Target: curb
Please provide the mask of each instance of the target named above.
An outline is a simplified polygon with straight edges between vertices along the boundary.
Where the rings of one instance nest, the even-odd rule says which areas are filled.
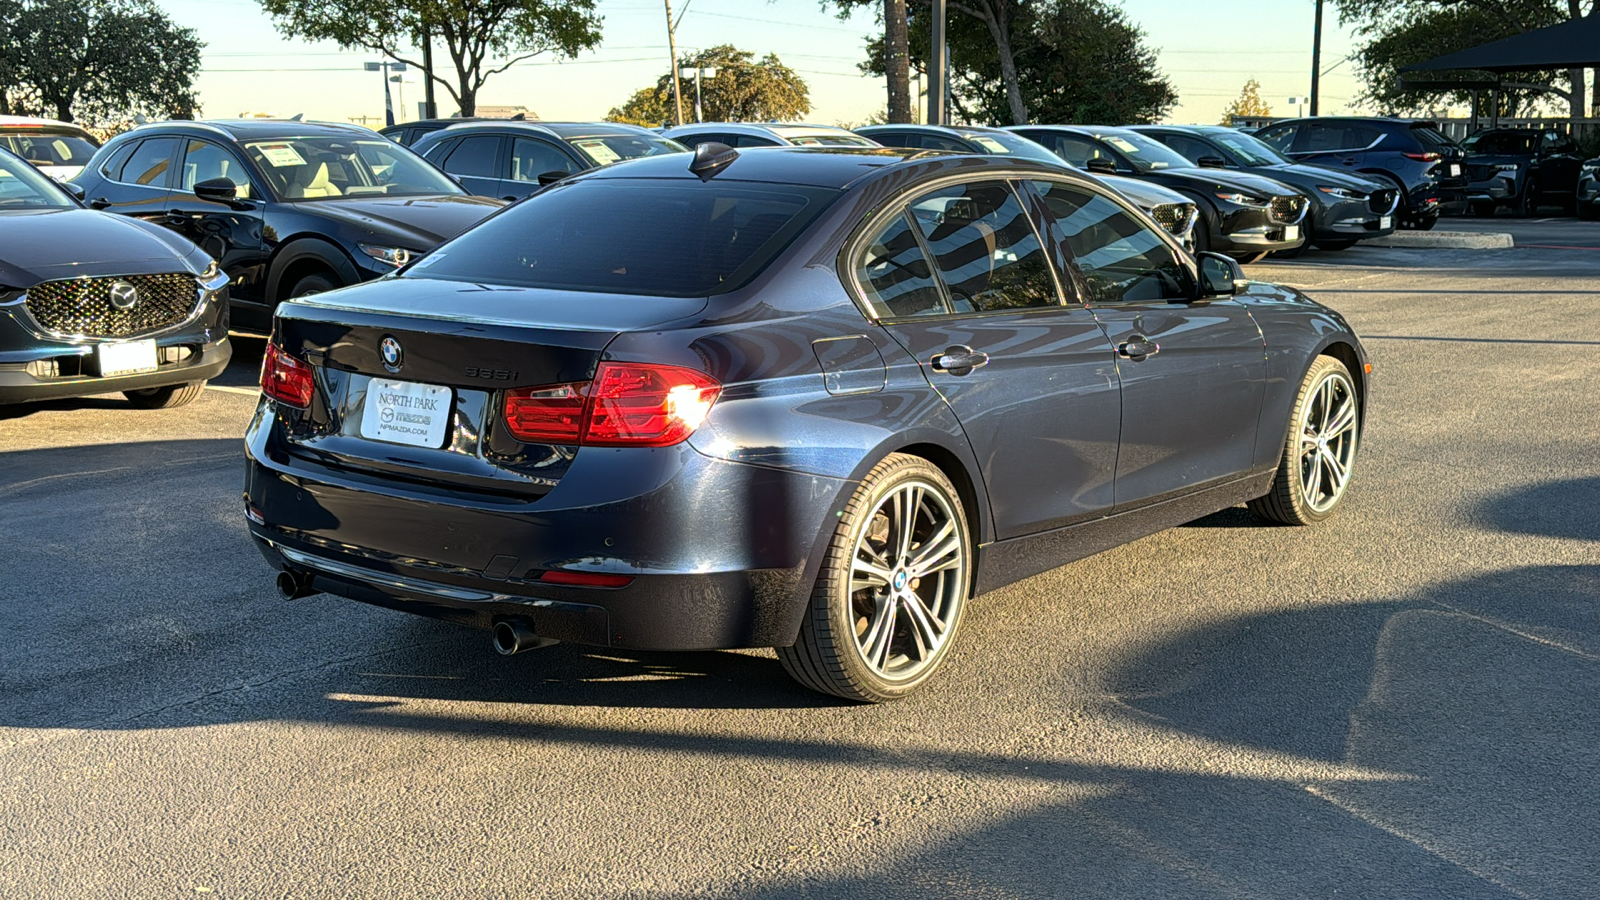
[[[1467,249],[1474,250],[1507,249],[1514,247],[1513,236],[1507,233],[1454,232],[1443,231],[1396,231],[1390,235],[1362,240],[1361,246],[1418,249]]]

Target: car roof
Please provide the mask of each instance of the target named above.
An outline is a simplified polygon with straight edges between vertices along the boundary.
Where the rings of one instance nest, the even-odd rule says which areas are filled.
[[[939,165],[950,170],[1022,169],[1047,174],[1076,174],[1066,169],[1022,158],[963,154],[905,148],[801,147],[773,147],[738,153],[737,157],[709,180],[787,184],[842,189],[884,170],[921,165]],[[604,178],[625,179],[699,179],[689,168],[690,154],[672,154],[634,159],[593,170],[577,179]]]
[[[1437,126],[1432,120],[1401,117],[1375,116],[1317,116],[1282,119],[1266,123],[1262,128],[1271,127],[1284,124],[1297,124],[1317,122],[1390,124],[1414,126],[1418,125],[1429,126]]]
[[[660,137],[657,133],[631,124],[608,122],[556,122],[501,119],[476,119],[452,124],[443,130],[452,134],[481,131],[519,131],[543,134],[563,139],[589,137],[625,135]]]
[[[1004,130],[1016,131],[1035,130],[1059,131],[1093,137],[1104,135],[1138,134],[1130,128],[1117,126],[1077,125],[1025,125],[1008,127]]]
[[[78,125],[39,117],[0,115],[0,129],[11,128],[48,129],[66,130],[84,134],[88,134],[87,130]]]
[[[1211,134],[1228,133],[1239,134],[1238,129],[1219,125],[1190,125],[1168,124],[1148,124],[1142,125],[1126,126],[1130,130],[1143,132],[1148,131],[1169,131],[1193,134]]]
[[[238,141],[248,141],[316,137],[381,137],[378,133],[368,128],[352,124],[270,119],[233,119],[229,120],[173,120],[142,125],[123,134],[128,135],[163,132],[197,135],[220,135]]]
[[[752,123],[730,122],[700,122],[667,128],[664,134],[669,138],[675,133],[683,134],[713,132],[775,136],[785,139],[813,135],[854,135],[850,130],[837,126],[800,123]]]

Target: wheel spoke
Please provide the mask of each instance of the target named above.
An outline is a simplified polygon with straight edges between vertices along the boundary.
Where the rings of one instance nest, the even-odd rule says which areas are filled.
[[[945,631],[945,623],[934,615],[926,606],[921,598],[912,591],[903,595],[902,602],[911,634],[917,646],[919,659],[926,659],[937,649]]]
[[[1347,397],[1335,413],[1333,419],[1324,430],[1324,434],[1330,441],[1337,436],[1350,430],[1356,422],[1356,410],[1354,400]]]
[[[1323,458],[1328,466],[1330,481],[1328,488],[1329,494],[1336,494],[1343,488],[1349,477],[1348,468],[1338,459],[1336,454],[1330,451],[1323,454]]]
[[[948,521],[935,534],[922,544],[915,558],[909,563],[908,567],[913,577],[920,577],[959,565],[961,561],[961,544],[954,521]]]
[[[880,603],[868,630],[859,640],[866,661],[881,672],[886,668],[894,633],[900,601],[891,595]]]
[[[1309,458],[1309,469],[1304,476],[1306,502],[1315,505],[1321,492],[1322,478],[1322,461],[1323,455],[1320,449]]]
[[[895,495],[894,525],[898,540],[893,550],[893,559],[896,563],[910,559],[915,525],[923,500],[923,489],[920,485],[912,484]]]
[[[891,583],[892,575],[887,568],[867,559],[863,559],[859,552],[853,563],[850,589],[852,593],[860,590],[881,587],[886,587]]]
[[[1318,404],[1320,412],[1318,423],[1318,429],[1320,433],[1326,433],[1332,410],[1334,382],[1330,379],[1323,382],[1319,390]]]

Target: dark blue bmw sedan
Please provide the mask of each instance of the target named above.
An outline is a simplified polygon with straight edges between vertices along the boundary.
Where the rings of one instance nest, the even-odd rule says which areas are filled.
[[[687,154],[630,161],[573,178],[492,217],[392,277],[282,304],[262,372],[264,397],[249,431],[245,513],[286,597],[326,592],[489,630],[504,654],[559,640],[643,650],[774,647],[788,673],[815,690],[866,701],[894,699],[920,686],[946,658],[973,595],[1241,502],[1273,521],[1309,525],[1334,513],[1347,489],[1362,427],[1369,369],[1360,342],[1341,316],[1288,288],[1245,282],[1235,262],[1209,253],[1193,258],[1125,201],[1081,175],[1024,160],[897,150],[776,149],[742,154],[714,143]]]

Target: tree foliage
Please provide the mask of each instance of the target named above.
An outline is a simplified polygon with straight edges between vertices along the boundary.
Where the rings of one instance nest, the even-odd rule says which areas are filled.
[[[1006,83],[1001,49],[988,25],[973,17],[950,16],[947,28],[953,117],[970,122],[1136,124],[1157,121],[1177,102],[1176,92],[1158,69],[1155,51],[1145,43],[1144,34],[1121,9],[1102,0],[1029,0],[1015,4],[1007,38],[1016,73],[1016,97]],[[912,65],[924,71],[932,37],[928,0],[910,0]],[[881,41],[872,41],[863,70],[881,75]],[[1019,105],[1024,115],[1018,122]]]
[[[1574,18],[1596,10],[1597,0],[1362,0],[1335,0],[1343,22],[1353,24],[1363,42],[1353,54],[1364,83],[1363,98],[1382,112],[1401,114],[1424,112],[1443,104],[1469,102],[1471,88],[1412,91],[1400,89],[1400,70],[1412,64]],[[1535,71],[1504,73],[1500,112],[1505,115],[1527,112],[1543,98],[1564,99],[1575,116],[1584,113],[1585,76],[1582,69],[1561,72]],[[1438,82],[1460,82],[1493,80],[1489,72],[1438,71],[1419,74],[1416,79]]]
[[[1260,84],[1254,77],[1245,83],[1238,98],[1225,109],[1221,124],[1229,125],[1234,117],[1268,117],[1272,115],[1270,107],[1260,96]]]
[[[809,88],[803,79],[771,53],[757,61],[753,53],[725,44],[680,58],[680,68],[716,68],[716,75],[701,81],[702,121],[781,121],[797,119],[810,112]],[[611,110],[606,119],[654,127],[674,119],[671,74],[663,76],[654,86],[640,89],[624,104]],[[694,98],[693,78],[682,81],[685,110],[691,109]]]
[[[478,93],[489,78],[530,57],[549,52],[568,59],[601,43],[600,18],[594,12],[595,0],[259,0],[280,31],[288,37],[332,40],[347,48],[361,47],[422,69],[420,47],[426,35],[443,42],[449,62],[456,72],[454,83],[435,73],[434,80],[446,88],[464,117],[475,113]]]
[[[106,124],[140,114],[192,118],[199,104],[192,87],[200,68],[202,44],[192,30],[174,24],[152,0],[0,0],[0,113],[46,115],[62,120]]]

